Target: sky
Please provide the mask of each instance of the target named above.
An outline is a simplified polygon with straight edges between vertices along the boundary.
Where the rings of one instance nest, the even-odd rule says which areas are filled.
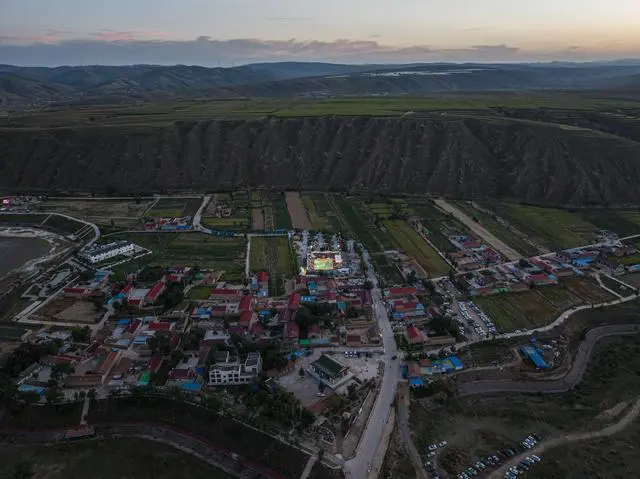
[[[640,57],[640,0],[224,0],[0,0],[0,63],[43,66],[101,64],[195,64],[209,66],[229,66],[264,61],[326,61],[346,63],[394,63],[444,61],[464,62],[573,61],[605,60]]]

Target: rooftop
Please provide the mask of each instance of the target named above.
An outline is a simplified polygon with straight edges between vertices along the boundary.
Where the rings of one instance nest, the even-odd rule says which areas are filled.
[[[322,370],[330,376],[333,377],[337,376],[349,368],[337,360],[329,356],[322,354],[320,358],[312,363],[313,365]]]

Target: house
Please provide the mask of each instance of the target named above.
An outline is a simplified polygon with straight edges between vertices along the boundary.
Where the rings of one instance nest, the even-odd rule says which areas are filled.
[[[536,285],[544,285],[557,284],[557,279],[554,275],[541,273],[542,274],[536,274],[530,275],[525,279],[528,283]]]
[[[253,304],[254,300],[252,296],[243,296],[239,303],[238,307],[238,311],[242,312],[249,311],[253,309]]]
[[[392,287],[385,291],[385,296],[388,298],[400,298],[409,296],[413,296],[417,293],[417,289],[413,287]]]
[[[79,253],[80,257],[92,264],[98,263],[118,256],[125,255],[129,256],[133,254],[135,250],[135,245],[127,241],[124,240],[102,245],[93,246],[84,250]]]
[[[299,328],[296,322],[294,321],[290,321],[285,325],[284,332],[284,339],[291,340],[297,340],[299,337]]]
[[[346,345],[350,347],[360,346],[362,343],[362,338],[360,334],[348,334],[346,337]]]
[[[219,357],[216,355],[216,363],[212,365],[209,371],[209,385],[214,386],[239,385],[253,382],[259,375],[262,370],[262,361],[260,353],[253,352],[248,354],[244,362],[236,361],[230,363],[228,354],[227,352],[226,359],[222,362],[218,361]]]
[[[426,337],[423,332],[419,330],[414,326],[409,326],[406,331],[405,336],[407,340],[410,344],[422,344],[426,342]]]
[[[248,328],[257,320],[257,314],[253,311],[244,311],[240,316],[240,318],[238,322],[238,325]]]
[[[149,291],[145,297],[145,303],[152,304],[156,302],[162,293],[164,293],[166,289],[166,285],[163,281],[159,281],[153,285],[153,286]]]
[[[338,360],[323,353],[318,360],[312,362],[308,371],[315,376],[322,382],[331,387],[335,387],[349,379],[351,376],[349,368]]]
[[[207,346],[212,346],[218,344],[228,344],[230,339],[230,335],[223,330],[206,330],[204,337],[200,342],[200,347]]]

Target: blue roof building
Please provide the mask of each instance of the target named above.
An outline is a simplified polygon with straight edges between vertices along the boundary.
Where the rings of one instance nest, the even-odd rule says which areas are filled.
[[[531,361],[538,369],[548,369],[549,367],[548,363],[544,360],[538,351],[532,346],[528,345],[520,346],[520,351],[523,356],[527,359]]]

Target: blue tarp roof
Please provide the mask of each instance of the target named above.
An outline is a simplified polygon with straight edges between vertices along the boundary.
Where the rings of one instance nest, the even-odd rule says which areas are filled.
[[[521,346],[520,349],[521,353],[534,364],[537,368],[544,369],[548,368],[549,366],[534,347],[530,346]]]
[[[130,322],[130,320],[128,319],[120,319],[118,322],[119,325],[128,325]]]
[[[39,394],[40,395],[44,394],[45,390],[45,388],[31,385],[27,384],[21,384],[18,388],[19,393],[20,392],[35,392]]]
[[[138,336],[134,338],[133,343],[134,344],[145,344],[147,341],[148,340],[148,336],[144,336]]]
[[[421,378],[410,378],[409,381],[410,387],[423,387],[424,385],[424,380]]]
[[[452,364],[456,369],[462,369],[463,367],[463,365],[459,359],[455,356],[452,356],[448,358]]]
[[[202,385],[198,383],[192,383],[188,382],[186,383],[182,383],[180,387],[185,390],[196,392],[200,391],[202,389]]]

